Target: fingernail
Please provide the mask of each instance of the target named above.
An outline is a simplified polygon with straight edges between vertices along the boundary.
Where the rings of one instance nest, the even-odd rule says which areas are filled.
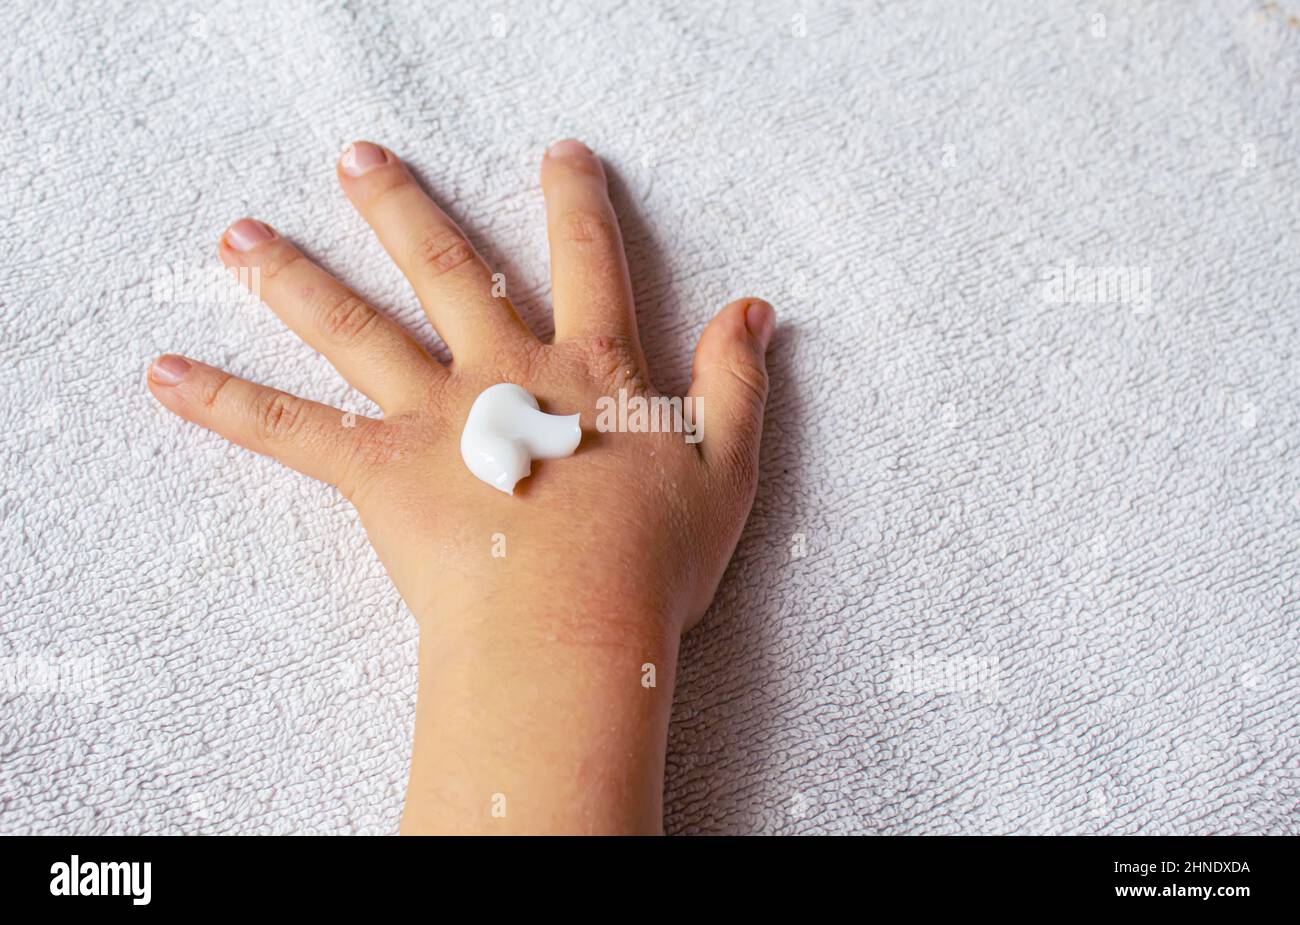
[[[388,153],[382,148],[366,141],[358,141],[347,146],[342,153],[340,161],[343,171],[350,176],[359,177],[375,167],[385,164],[388,160]]]
[[[265,242],[273,239],[276,235],[268,226],[261,222],[250,218],[245,218],[238,221],[228,228],[225,235],[226,240],[230,247],[239,252],[246,252]]]
[[[554,142],[547,150],[547,156],[552,157],[588,156],[592,154],[591,149],[580,141],[569,139]]]
[[[156,359],[151,367],[149,374],[152,380],[162,385],[176,385],[186,377],[192,367],[191,363],[182,357],[173,355],[165,355]]]
[[[773,308],[765,302],[750,302],[745,311],[745,323],[750,334],[756,341],[762,350],[766,350],[773,334],[775,323],[775,317]]]

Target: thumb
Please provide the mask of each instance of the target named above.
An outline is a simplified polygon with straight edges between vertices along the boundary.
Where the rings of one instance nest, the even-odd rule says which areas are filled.
[[[743,298],[727,305],[708,325],[702,335],[694,357],[693,380],[689,393],[693,406],[704,411],[700,448],[707,462],[735,462],[756,471],[763,414],[768,388],[765,353],[775,327],[775,314],[771,305],[758,298]]]

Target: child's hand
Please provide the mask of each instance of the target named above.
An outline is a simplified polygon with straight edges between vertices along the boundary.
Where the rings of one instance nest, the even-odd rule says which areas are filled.
[[[545,345],[530,332],[507,299],[494,296],[491,271],[393,153],[365,142],[350,146],[338,166],[341,185],[408,279],[455,360],[449,367],[435,361],[398,327],[260,222],[245,218],[227,230],[219,251],[227,266],[260,267],[261,296],[282,319],[385,412],[382,420],[366,419],[240,379],[196,361],[162,356],[149,371],[151,392],[171,411],[338,488],[356,505],[375,548],[421,626],[421,699],[406,828],[502,828],[615,829],[658,827],[657,790],[678,637],[705,611],[752,505],[766,381],[764,354],[775,321],[770,306],[752,298],[731,303],[708,325],[697,350],[690,396],[704,406],[698,445],[681,433],[597,433],[597,399],[654,395],[641,349],[621,240],[599,159],[577,141],[553,145],[542,164],[552,261],[556,341]],[[471,404],[486,387],[503,381],[522,385],[552,414],[581,413],[583,440],[573,458],[537,463],[511,497],[474,478],[460,458],[459,437]],[[645,737],[658,740],[658,767],[621,767],[615,759]],[[483,732],[500,719],[505,726],[497,742]],[[534,786],[548,772],[558,775],[554,787]],[[655,686],[643,684],[650,662],[656,665]]]

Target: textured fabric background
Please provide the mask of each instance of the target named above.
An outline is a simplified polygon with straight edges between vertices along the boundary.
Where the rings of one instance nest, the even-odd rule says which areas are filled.
[[[0,228],[0,510],[0,832],[394,832],[400,812],[413,712],[417,632],[346,504],[331,491],[170,416],[145,391],[144,369],[158,352],[187,352],[248,377],[360,411],[374,411],[268,311],[211,278],[219,232],[246,212],[267,219],[431,341],[412,294],[336,186],[332,163],[347,140],[374,137],[403,154],[501,272],[528,318],[545,330],[549,282],[538,160],[546,143],[569,134],[587,140],[608,162],[633,267],[642,329],[661,387],[682,388],[702,325],[730,297],[765,294],[780,316],[758,502],[714,609],[685,645],[668,757],[666,829],[676,833],[1275,833],[1300,831],[1298,355],[1300,343],[1300,3],[1147,1],[704,4],[458,3],[83,3],[19,0],[0,39],[4,223]],[[1150,305],[1048,303],[1043,273],[1068,263],[1150,268]]]

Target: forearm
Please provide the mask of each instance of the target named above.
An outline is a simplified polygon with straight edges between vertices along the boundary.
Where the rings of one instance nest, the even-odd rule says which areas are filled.
[[[455,627],[425,623],[421,638],[419,693],[410,778],[402,832],[553,833],[659,833],[662,829],[663,770],[678,642],[674,631],[622,631],[623,622],[606,618],[586,632],[571,625],[554,626],[541,615],[496,614],[494,618],[459,621]],[[625,625],[659,626],[661,621],[640,619]]]

